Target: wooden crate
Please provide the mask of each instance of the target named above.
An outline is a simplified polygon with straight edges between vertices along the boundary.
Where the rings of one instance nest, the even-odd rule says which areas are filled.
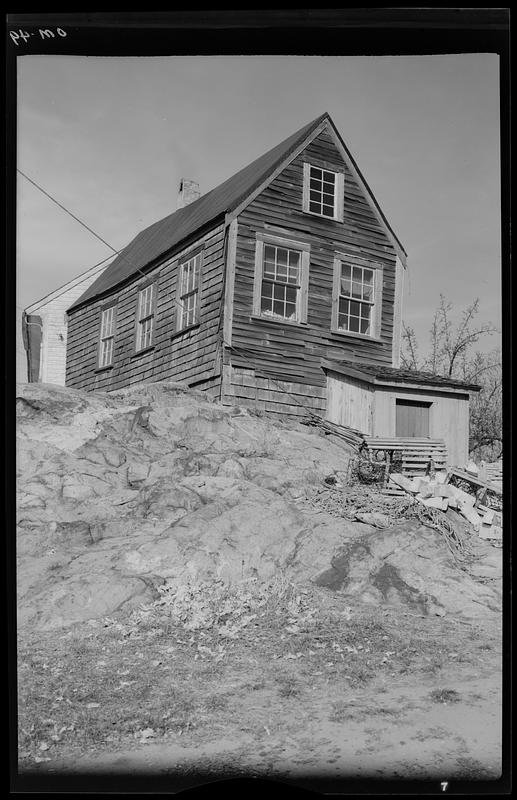
[[[401,469],[404,474],[415,475],[425,473],[432,457],[435,470],[445,470],[447,466],[447,452],[445,442],[439,439],[366,437],[365,441],[369,449],[373,451],[384,451],[390,453],[392,459],[400,454],[402,463]]]

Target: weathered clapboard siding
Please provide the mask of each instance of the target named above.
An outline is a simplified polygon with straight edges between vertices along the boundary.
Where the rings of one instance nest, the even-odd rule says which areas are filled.
[[[288,414],[298,416],[307,416],[308,409],[323,416],[326,406],[326,391],[325,387],[308,386],[303,383],[284,381],[278,381],[265,377],[260,377],[256,370],[236,367],[226,368],[222,401],[226,405],[236,405],[254,408],[268,412]]]
[[[396,259],[395,250],[372,210],[363,192],[346,166],[329,133],[324,131],[266,187],[238,217],[235,278],[234,286],[231,363],[238,368],[256,367],[257,375],[270,375],[274,378],[303,386],[326,387],[326,379],[321,367],[321,358],[392,365]],[[307,324],[298,324],[267,319],[252,318],[256,239],[257,232],[269,233],[310,244],[310,257]],[[333,277],[333,263],[337,252],[366,257],[383,266],[381,327],[378,339],[331,332]],[[316,159],[332,169],[345,171],[344,223],[303,213],[303,162]],[[236,391],[232,378],[232,392]]]
[[[221,315],[224,251],[224,225],[219,225],[187,248],[169,256],[152,271],[110,295],[70,313],[67,364],[67,385],[85,389],[114,390],[140,381],[172,379],[207,389],[214,396],[219,394],[220,380],[217,353],[221,340]],[[179,308],[176,302],[178,268],[181,259],[202,244],[203,250],[200,317],[198,326],[176,334],[176,318]],[[157,293],[153,348],[147,351],[135,354],[135,333],[138,293],[151,277],[156,281]],[[117,302],[116,330],[112,368],[97,370],[97,349],[100,329],[101,309],[112,300]]]

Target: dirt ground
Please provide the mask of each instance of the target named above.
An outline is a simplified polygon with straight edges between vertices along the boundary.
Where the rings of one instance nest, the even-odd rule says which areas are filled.
[[[345,607],[342,598],[316,586],[309,600],[319,613],[299,622],[282,614],[259,616],[234,639],[223,639],[210,631],[186,631],[180,627],[152,625],[129,634],[123,625],[102,628],[84,624],[72,631],[19,638],[20,773],[35,786],[51,777],[70,781],[81,776],[96,777],[107,785],[119,776],[147,776],[147,780],[166,779],[183,788],[216,779],[252,776],[317,787],[342,779],[451,781],[455,780],[494,781],[501,774],[501,637],[498,623],[478,625],[456,617],[421,616],[402,607]]]

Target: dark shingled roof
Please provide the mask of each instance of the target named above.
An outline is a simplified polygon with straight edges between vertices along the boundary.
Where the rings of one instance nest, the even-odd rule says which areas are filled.
[[[74,304],[69,309],[75,308],[115,287],[130,278],[196,232],[238,206],[243,199],[262,183],[281,161],[285,159],[322,122],[330,117],[325,113],[302,128],[215,188],[195,201],[153,224],[138,234],[121,252],[111,264]]]
[[[390,367],[381,365],[366,364],[347,361],[332,361],[326,360],[322,363],[325,368],[353,376],[371,383],[385,383],[389,382],[400,383],[411,383],[437,387],[441,386],[474,391],[478,391],[482,388],[478,385],[448,377],[434,374],[429,372]]]

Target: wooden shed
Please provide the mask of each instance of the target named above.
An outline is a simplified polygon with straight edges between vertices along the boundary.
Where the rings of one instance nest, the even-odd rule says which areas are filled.
[[[327,376],[327,401],[326,418],[330,421],[355,428],[370,437],[385,438],[444,440],[449,464],[463,466],[468,462],[469,420],[469,405],[470,393],[479,391],[479,386],[424,372],[342,362],[338,363],[325,360],[323,366]]]

